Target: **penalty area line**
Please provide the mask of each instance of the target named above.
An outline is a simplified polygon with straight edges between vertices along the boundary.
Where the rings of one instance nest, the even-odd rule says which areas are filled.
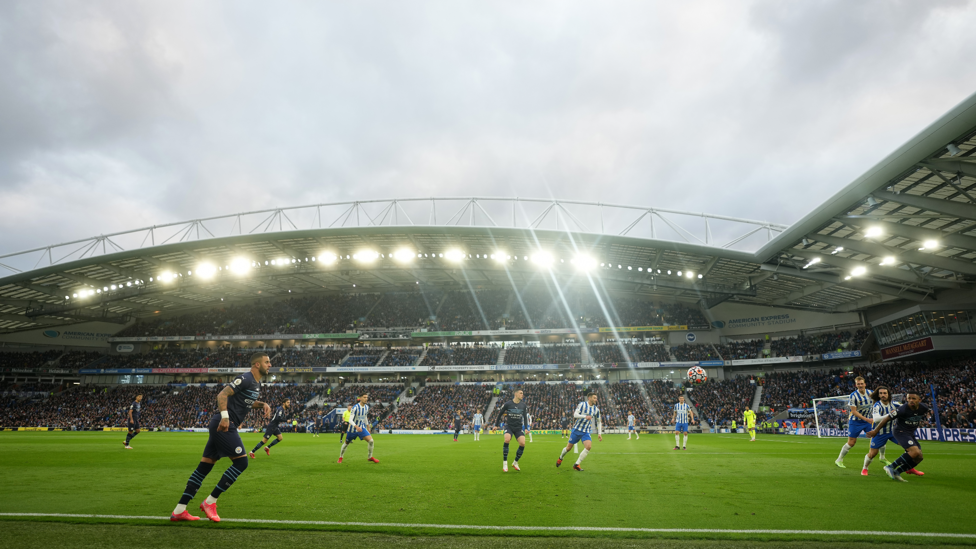
[[[410,528],[423,528],[455,530],[508,531],[594,532],[651,533],[691,533],[801,535],[866,536],[892,536],[936,538],[976,539],[976,533],[897,532],[842,530],[791,530],[769,529],[720,529],[702,528],[698,529],[668,528],[589,527],[577,526],[459,525],[444,524],[319,521],[221,518],[222,522],[262,524],[339,526]],[[138,520],[169,520],[164,516],[144,516],[44,513],[0,513],[0,517],[71,518],[80,518]]]

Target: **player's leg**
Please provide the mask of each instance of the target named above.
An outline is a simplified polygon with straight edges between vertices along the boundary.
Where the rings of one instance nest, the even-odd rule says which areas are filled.
[[[635,428],[634,432],[637,440],[639,440],[639,431],[635,426]]]
[[[517,450],[515,458],[513,462],[513,466],[518,472],[519,468],[518,463],[524,452],[526,440],[524,434],[516,439],[519,445]]]
[[[872,440],[868,454],[865,456],[861,474],[864,476],[868,476],[868,468],[873,459],[878,455],[879,451],[876,447],[876,443],[875,439],[882,437],[880,435]],[[884,442],[880,442],[880,443],[883,448]]]
[[[215,460],[205,457],[203,457],[189,478],[184,491],[179,501],[171,515],[171,521],[190,521],[199,520],[199,517],[190,515],[186,508],[187,504],[193,499],[203,482],[214,466]],[[208,449],[210,445],[208,441]]]
[[[275,440],[272,441],[268,446],[268,450],[272,447],[283,441],[283,436],[279,433],[278,435],[277,433]]]
[[[256,452],[263,446],[267,443],[270,437],[270,435],[266,434],[265,435],[257,445],[252,449],[250,453],[252,458],[255,457],[252,455]]]
[[[365,436],[362,438],[367,442],[368,454],[367,460],[376,463],[380,463],[377,459],[373,457],[374,441],[372,437],[368,431],[364,429]]]
[[[512,433],[506,430],[503,440],[503,472],[508,472],[508,461],[507,459],[509,451],[509,445],[512,438]]]
[[[135,436],[135,434],[132,423],[128,424],[128,432],[126,438],[124,442],[124,448],[128,449],[132,448],[130,446],[131,439]]]
[[[592,446],[592,442],[588,434],[581,438],[584,446],[584,450],[580,454],[577,460],[574,465],[574,469],[578,471],[582,471],[581,464],[586,457],[590,451]]]
[[[857,438],[862,430],[861,427],[860,422],[855,422],[851,421],[849,424],[849,437],[846,443],[841,448],[839,456],[835,461],[835,465],[840,468],[845,468],[843,461],[848,452],[854,447],[857,441]]]
[[[683,424],[683,441],[682,448],[683,450],[687,448],[687,444],[689,432],[689,429],[687,424]]]
[[[676,425],[674,433],[675,435],[675,443],[674,450],[679,450],[680,448],[680,431],[678,430],[678,426]]]
[[[349,445],[358,437],[355,431],[350,431],[346,433],[345,432],[346,436],[340,450],[340,455],[337,463],[342,463],[344,456],[344,454]]]
[[[574,446],[579,440],[577,432],[574,430],[569,436],[568,444],[563,448],[557,461],[556,465],[558,468],[561,464],[566,454],[573,449]]]
[[[528,432],[529,440],[529,442],[532,442],[532,432],[531,428]]]
[[[210,520],[215,522],[219,522],[221,518],[217,515],[216,508],[216,503],[221,494],[231,487],[239,477],[248,467],[249,459],[246,455],[241,455],[232,459],[231,465],[226,469],[212,492],[200,506]]]

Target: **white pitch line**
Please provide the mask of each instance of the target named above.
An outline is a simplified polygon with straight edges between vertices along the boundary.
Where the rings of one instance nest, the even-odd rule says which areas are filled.
[[[897,536],[910,537],[976,539],[976,533],[896,532],[878,531],[830,530],[786,530],[764,529],[700,529],[654,528],[600,527],[561,526],[513,526],[431,524],[413,523],[385,523],[283,520],[261,519],[245,519],[223,518],[221,522],[294,525],[346,526],[450,529],[501,531],[608,532],[643,533],[700,533],[745,534],[812,535],[865,536]],[[0,516],[11,517],[88,518],[138,520],[169,520],[166,516],[138,516],[82,514],[36,513],[0,513]]]

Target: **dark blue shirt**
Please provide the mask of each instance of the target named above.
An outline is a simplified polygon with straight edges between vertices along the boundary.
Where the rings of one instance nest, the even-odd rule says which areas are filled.
[[[889,415],[894,423],[893,432],[901,434],[912,434],[921,422],[925,420],[930,410],[926,406],[919,404],[918,408],[914,410],[909,407],[908,404],[904,404],[892,411]]]
[[[228,385],[235,393],[228,398],[227,405],[227,410],[229,415],[230,421],[239,426],[244,420],[247,414],[259,397],[261,382],[254,379],[252,372],[247,372],[238,376]]]
[[[132,413],[132,417],[133,421],[138,422],[140,417],[141,409],[141,403],[135,400],[130,406],[130,410]]]
[[[274,424],[279,423],[285,420],[286,416],[286,410],[282,405],[276,408],[274,413],[272,417],[269,421],[270,424]]]
[[[522,401],[516,404],[513,400],[505,403],[502,407],[499,416],[499,423],[505,416],[506,426],[509,430],[521,430],[528,422],[526,416],[526,401]]]

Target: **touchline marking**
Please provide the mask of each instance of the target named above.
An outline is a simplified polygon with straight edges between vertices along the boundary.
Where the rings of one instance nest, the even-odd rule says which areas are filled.
[[[644,533],[709,533],[744,534],[820,535],[895,536],[934,538],[938,537],[968,539],[976,539],[976,533],[893,532],[879,531],[833,530],[786,530],[764,529],[697,529],[663,528],[591,527],[567,526],[511,526],[430,524],[315,521],[222,518],[221,522],[230,522],[264,524],[377,527],[451,529],[505,531],[623,532]],[[164,516],[142,516],[44,513],[0,513],[3,517],[94,518],[136,520],[169,520]]]

